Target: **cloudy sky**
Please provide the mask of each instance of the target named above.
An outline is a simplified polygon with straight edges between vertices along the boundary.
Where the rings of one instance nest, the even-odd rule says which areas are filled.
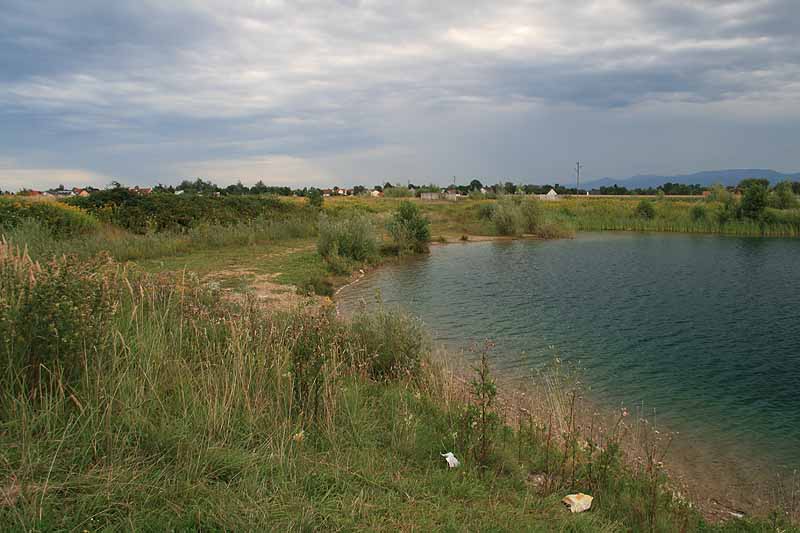
[[[444,182],[475,177],[538,183],[573,180],[572,166],[580,158],[587,179],[643,173],[675,174],[715,168],[768,167],[783,171],[800,171],[800,2],[793,0],[654,0],[400,1],[396,0],[171,2],[135,0],[63,1],[0,0],[0,189],[81,184],[105,185],[113,178],[128,184],[172,183],[198,176],[224,184],[237,181],[295,185],[372,184],[385,181]]]

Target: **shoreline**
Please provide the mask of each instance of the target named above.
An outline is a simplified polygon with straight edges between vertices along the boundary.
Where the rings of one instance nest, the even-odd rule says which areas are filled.
[[[704,442],[699,446],[667,428],[661,432],[671,436],[671,451],[663,460],[669,488],[681,498],[685,498],[708,519],[716,523],[745,516],[764,517],[777,506],[771,500],[777,492],[775,485],[781,478],[779,469],[768,460],[751,458],[750,466],[761,471],[769,471],[770,475],[757,479],[747,475],[744,460],[729,458],[720,460],[719,452],[712,443]],[[494,377],[500,385],[498,399],[505,413],[538,412],[540,417],[547,414],[541,404],[531,407],[530,399],[537,394],[535,383],[521,383],[519,377],[495,372]],[[456,392],[463,393],[469,378],[470,361],[466,357],[466,348],[454,349],[436,341],[437,362],[443,365],[448,382]],[[337,288],[332,300],[337,316],[347,316],[341,305],[347,291],[383,268],[398,261],[388,261],[360,270],[345,284]],[[613,418],[614,408],[595,398],[586,398],[586,391],[581,391],[582,402],[592,414],[592,419],[598,415],[608,425]],[[431,243],[436,246],[497,241],[532,240],[544,240],[537,238],[486,237]],[[625,464],[633,470],[638,467],[635,441],[621,442]],[[585,424],[593,424],[592,420],[586,419]]]

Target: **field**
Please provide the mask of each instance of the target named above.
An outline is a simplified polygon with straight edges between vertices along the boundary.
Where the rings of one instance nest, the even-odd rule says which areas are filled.
[[[0,355],[5,362],[0,379],[0,523],[4,530],[300,530],[757,531],[790,530],[796,509],[782,500],[771,517],[710,522],[679,493],[659,465],[667,445],[635,417],[619,412],[607,421],[580,419],[579,385],[571,374],[557,368],[530,386],[531,393],[521,399],[493,380],[489,367],[449,370],[443,362],[456,356],[436,354],[422,326],[413,318],[386,309],[344,320],[336,317],[327,299],[300,295],[322,277],[334,285],[344,281],[317,251],[319,228],[300,202],[283,200],[280,215],[233,222],[193,220],[186,230],[136,233],[103,220],[76,235],[35,217],[20,219],[4,230],[0,248]],[[430,220],[433,241],[498,237],[497,228],[480,212],[487,201],[416,203]],[[330,218],[367,213],[384,247],[391,240],[385,224],[395,215],[400,199],[326,199],[324,211]],[[586,224],[593,208],[569,199],[541,206],[548,223]],[[570,514],[559,500],[577,490],[595,496],[591,512]],[[463,462],[460,468],[449,470],[440,454],[452,451]]]

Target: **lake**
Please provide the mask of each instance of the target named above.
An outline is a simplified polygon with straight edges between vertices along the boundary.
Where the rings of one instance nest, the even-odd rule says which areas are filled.
[[[609,232],[580,234],[573,240],[489,242],[434,246],[430,255],[381,268],[342,292],[340,305],[352,308],[360,299],[372,303],[378,290],[385,304],[399,305],[421,318],[440,342],[459,349],[488,337],[496,343],[492,363],[505,376],[525,376],[557,357],[578,364],[595,400],[607,406],[644,404],[649,413],[655,408],[660,423],[679,433],[682,446],[719,470],[730,470],[734,463],[742,481],[763,474],[763,463],[776,470],[800,467],[800,290],[799,279],[800,240]]]

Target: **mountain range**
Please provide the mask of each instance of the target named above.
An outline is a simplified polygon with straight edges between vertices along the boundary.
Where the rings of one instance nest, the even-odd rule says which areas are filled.
[[[638,175],[623,179],[604,178],[581,184],[581,188],[592,189],[603,187],[610,187],[616,185],[630,189],[641,188],[655,188],[667,182],[686,184],[698,184],[704,186],[710,186],[719,182],[726,186],[735,185],[746,178],[767,179],[773,184],[785,180],[800,181],[800,173],[783,173],[768,169],[730,169],[726,170],[716,170],[696,172],[692,174],[668,176],[645,174],[647,175]]]

